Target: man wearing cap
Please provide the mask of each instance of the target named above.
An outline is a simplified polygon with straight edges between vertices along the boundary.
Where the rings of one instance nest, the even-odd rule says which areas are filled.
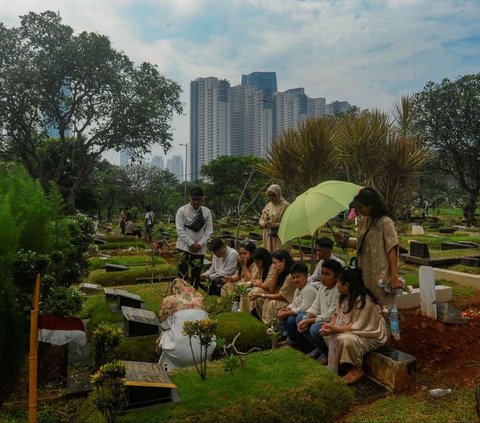
[[[179,208],[177,212],[175,221],[178,238],[177,237],[176,247],[181,254],[181,259],[178,265],[178,276],[186,280],[190,270],[191,276],[191,283],[194,288],[198,289],[200,282],[200,276],[204,258],[207,242],[213,231],[212,215],[209,209],[201,205],[203,198],[203,190],[199,187],[194,187],[190,190],[189,199],[189,203]]]
[[[213,252],[212,265],[206,272],[201,275],[201,280],[210,279],[211,283],[209,290],[209,294],[220,295],[224,282],[224,276],[232,276],[236,273],[238,269],[239,253],[234,249],[225,245],[224,241],[218,237],[211,240],[208,248]]]

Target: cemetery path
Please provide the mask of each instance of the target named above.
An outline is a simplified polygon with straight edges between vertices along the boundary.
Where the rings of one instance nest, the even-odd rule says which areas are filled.
[[[429,389],[437,387],[443,384],[450,387],[455,385],[467,387],[474,386],[476,381],[480,378],[480,299],[477,298],[473,305],[465,305],[461,307],[464,314],[470,320],[465,324],[446,324],[421,315],[415,310],[402,310],[400,315],[401,337],[400,341],[390,340],[390,346],[415,356],[417,360],[418,376],[417,381],[419,385],[434,383],[438,386],[428,386]]]

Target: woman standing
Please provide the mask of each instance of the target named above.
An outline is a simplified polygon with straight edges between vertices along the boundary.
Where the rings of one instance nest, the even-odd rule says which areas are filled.
[[[282,243],[278,235],[278,231],[282,217],[289,203],[283,198],[281,188],[277,185],[274,184],[269,187],[267,191],[267,195],[269,199],[269,203],[263,208],[259,223],[261,228],[263,228],[263,245],[268,251],[272,252],[281,248]]]
[[[362,277],[366,287],[378,298],[380,305],[390,305],[385,296],[385,292],[377,286],[380,280],[387,284],[393,289],[401,287],[402,283],[398,271],[398,247],[399,243],[397,233],[390,213],[384,201],[376,190],[367,187],[360,190],[354,200],[356,211],[362,215],[357,230],[357,240],[337,233],[336,238],[342,246],[356,249],[358,264],[362,271]]]

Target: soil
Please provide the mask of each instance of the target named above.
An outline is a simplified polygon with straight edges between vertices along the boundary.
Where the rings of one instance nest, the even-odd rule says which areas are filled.
[[[419,309],[401,310],[400,315],[401,339],[397,341],[390,339],[390,346],[415,356],[417,361],[417,382],[421,384],[425,383],[429,385],[433,383],[439,386],[443,383],[451,387],[455,385],[465,387],[475,386],[480,379],[480,290],[476,297],[468,297],[456,305],[468,319],[467,324],[447,324],[422,316]]]

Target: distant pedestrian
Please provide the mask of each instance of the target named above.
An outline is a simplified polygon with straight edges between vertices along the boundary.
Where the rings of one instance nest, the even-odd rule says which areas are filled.
[[[119,220],[119,225],[121,230],[121,234],[125,235],[125,230],[126,214],[124,209],[122,208],[120,209]]]
[[[179,208],[177,212],[175,221],[178,238],[175,246],[181,255],[180,261],[178,265],[178,271],[179,277],[186,280],[190,270],[191,276],[191,283],[194,288],[198,289],[200,282],[200,278],[207,242],[213,231],[212,215],[209,209],[201,205],[204,195],[201,187],[193,187],[190,191],[188,204]]]
[[[427,217],[429,212],[429,208],[430,206],[428,201],[426,200],[424,200],[423,205],[424,212],[424,216]]]
[[[145,229],[148,242],[152,242],[152,237],[153,227],[155,223],[155,216],[153,212],[152,211],[150,206],[146,206],[145,221]]]

